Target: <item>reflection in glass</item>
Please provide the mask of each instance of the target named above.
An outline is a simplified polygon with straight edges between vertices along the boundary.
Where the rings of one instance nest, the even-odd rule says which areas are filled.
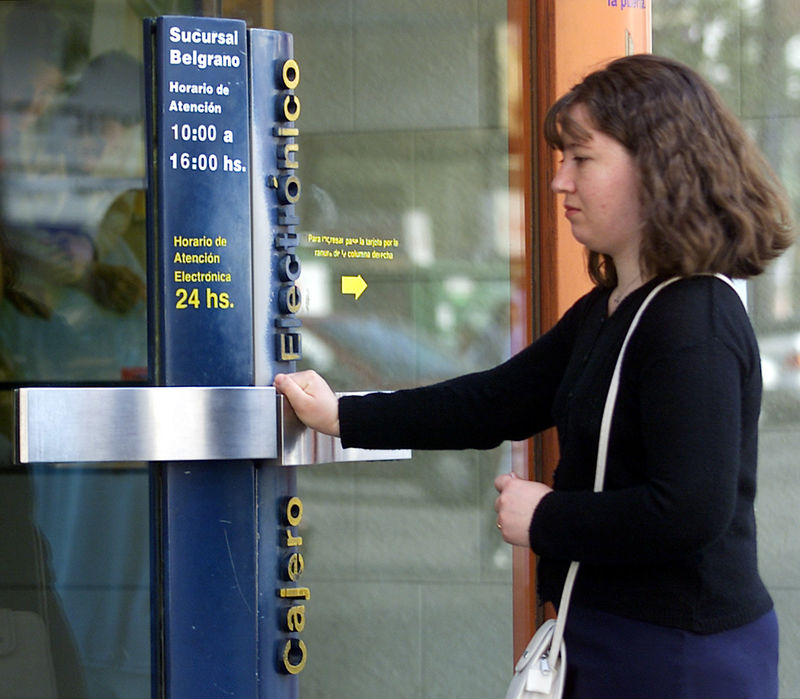
[[[21,696],[97,697],[148,696],[150,689],[148,494],[147,471],[114,464],[107,470],[51,465],[23,468],[11,466],[12,387],[31,382],[57,383],[141,381],[147,378],[146,335],[143,115],[141,62],[133,53],[93,48],[92,25],[114,15],[116,2],[96,3],[110,14],[96,12],[95,2],[33,1],[0,3],[0,380],[6,388],[0,394],[0,638],[16,640],[0,654],[0,690]],[[140,43],[140,24],[135,22],[134,47]]]
[[[143,379],[146,369],[143,150],[141,88],[141,67],[137,60],[119,51],[92,57],[69,88],[52,97],[47,107],[26,107],[18,100],[17,78],[6,74],[2,85],[11,85],[4,103],[2,242],[3,270],[3,298],[0,307],[0,346],[9,369],[16,380],[121,380],[135,376]],[[26,47],[9,47],[17,65],[25,60],[38,67],[45,59],[29,54]],[[9,31],[16,17],[13,13],[6,19]],[[22,36],[24,28],[15,27],[14,36]],[[56,70],[49,64],[43,75]]]
[[[304,107],[298,125],[303,194],[299,202],[304,367],[318,369],[337,390],[399,389],[493,366],[510,355],[514,329],[525,328],[524,310],[512,319],[514,303],[526,297],[516,275],[523,248],[514,210],[517,193],[511,190],[508,120],[507,54],[510,46],[507,2],[396,3],[275,3],[276,27],[292,32],[302,77],[297,91]],[[446,686],[452,695],[487,696],[502,694],[511,647],[511,554],[495,528],[493,479],[498,472],[511,470],[511,451],[507,446],[487,452],[415,453],[411,462],[327,466],[298,472],[298,490],[305,503],[306,573],[314,601],[305,638],[310,653],[301,688],[311,696],[434,696]],[[350,279],[360,279],[360,293],[348,293]]]

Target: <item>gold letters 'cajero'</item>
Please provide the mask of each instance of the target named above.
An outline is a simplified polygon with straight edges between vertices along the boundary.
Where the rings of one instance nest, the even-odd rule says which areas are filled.
[[[300,524],[303,514],[303,504],[299,497],[293,496],[287,500],[282,512],[282,522],[284,529],[283,543],[284,551],[280,567],[281,577],[287,584],[276,591],[280,598],[287,601],[288,605],[281,610],[281,630],[288,634],[287,638],[279,643],[278,660],[278,667],[281,672],[297,675],[304,669],[307,658],[307,651],[305,643],[298,635],[304,630],[306,618],[306,608],[304,602],[310,598],[310,590],[306,587],[288,584],[297,582],[304,570],[304,559],[300,550],[304,541],[296,532],[296,527]]]

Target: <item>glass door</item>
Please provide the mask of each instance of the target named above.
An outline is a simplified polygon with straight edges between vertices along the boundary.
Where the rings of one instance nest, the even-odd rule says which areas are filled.
[[[339,390],[386,389],[417,385],[492,366],[522,346],[530,326],[522,187],[516,175],[526,157],[515,140],[529,99],[521,85],[522,28],[515,22],[523,2],[452,0],[417,2],[339,0],[332,2],[273,2],[275,28],[292,32],[301,70],[303,195],[298,205],[301,231],[304,365],[316,368]],[[304,696],[349,697],[481,697],[502,695],[512,664],[512,549],[496,535],[493,477],[512,468],[513,448],[507,445],[488,452],[415,453],[412,462],[340,465],[298,471],[298,490],[305,502],[306,579],[312,591],[306,639],[310,656],[300,684]]]
[[[14,630],[17,644],[0,658],[0,686],[21,696],[95,697],[148,697],[151,685],[150,610],[150,542],[148,472],[142,463],[13,466],[11,452],[12,388],[35,385],[138,385],[148,379],[145,280],[145,166],[143,128],[142,15],[164,12],[194,12],[195,2],[126,2],[122,0],[47,0],[0,3],[0,246],[2,289],[0,296],[0,365],[3,456],[0,465],[0,618],[0,632]],[[20,671],[19,656],[24,655],[30,671]]]
[[[148,470],[140,463],[14,466],[10,450],[13,388],[32,385],[131,386],[148,384],[145,278],[145,192],[141,49],[143,16],[214,14],[292,33],[300,70],[302,197],[298,200],[304,363],[325,373],[337,390],[388,389],[431,381],[493,365],[523,346],[530,333],[530,281],[522,180],[527,154],[517,132],[527,108],[519,69],[523,30],[515,21],[525,3],[437,0],[428,4],[348,0],[306,3],[172,0],[32,0],[0,3],[0,250],[3,285],[0,303],[0,372],[5,456],[0,469],[0,637],[7,618],[31,631],[37,668],[23,691],[72,697],[143,697],[155,687],[151,645],[151,520]],[[415,455],[411,462],[335,465],[297,471],[297,490],[303,501],[304,582],[312,592],[303,640],[309,651],[300,680],[300,696],[373,697],[491,696],[503,691],[512,662],[511,553],[494,528],[492,479],[511,468],[524,450],[508,445],[493,451]]]

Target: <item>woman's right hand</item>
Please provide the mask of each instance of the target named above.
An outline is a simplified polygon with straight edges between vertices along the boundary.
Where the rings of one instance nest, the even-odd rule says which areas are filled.
[[[275,388],[286,397],[300,420],[307,426],[322,433],[336,437],[340,436],[338,404],[338,399],[326,381],[313,370],[287,374],[277,374],[274,379]]]

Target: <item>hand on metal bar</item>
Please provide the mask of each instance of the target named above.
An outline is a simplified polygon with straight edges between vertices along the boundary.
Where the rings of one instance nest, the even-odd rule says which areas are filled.
[[[277,390],[284,395],[291,405],[297,416],[306,426],[319,432],[336,437],[340,436],[338,405],[338,398],[324,379],[313,370],[309,370],[290,374],[279,374],[275,376],[274,383]]]

